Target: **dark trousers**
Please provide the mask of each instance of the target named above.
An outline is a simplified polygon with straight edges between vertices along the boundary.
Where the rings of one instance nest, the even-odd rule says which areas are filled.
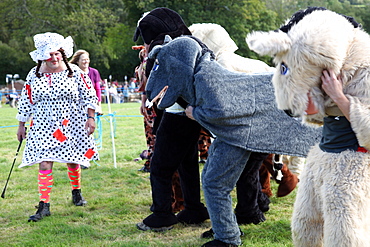
[[[235,208],[235,215],[243,217],[250,217],[254,216],[259,209],[258,199],[264,196],[262,190],[261,185],[259,181],[259,170],[261,166],[263,161],[268,155],[268,153],[264,153],[252,152],[244,169],[238,180],[236,185],[237,195],[237,204]]]
[[[185,208],[195,210],[205,207],[200,201],[200,179],[198,159],[198,148],[197,144],[201,127],[196,121],[192,120],[185,116],[169,113],[164,113],[156,133],[156,141],[153,155],[151,161],[150,181],[151,181],[153,203],[150,210],[155,214],[160,215],[171,214],[172,210],[171,205],[172,201],[171,197],[172,189],[171,183],[173,174],[177,170],[179,171],[182,190],[184,198]]]

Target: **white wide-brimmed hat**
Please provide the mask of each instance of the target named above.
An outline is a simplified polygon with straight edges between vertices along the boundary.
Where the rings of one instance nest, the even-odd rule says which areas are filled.
[[[34,62],[38,62],[38,60],[46,60],[50,58],[50,52],[54,52],[60,49],[61,48],[63,49],[67,58],[71,57],[73,54],[73,40],[71,36],[69,36],[66,38],[59,34],[55,33],[45,32],[47,33],[37,34],[34,37],[35,48],[37,49],[29,53]]]

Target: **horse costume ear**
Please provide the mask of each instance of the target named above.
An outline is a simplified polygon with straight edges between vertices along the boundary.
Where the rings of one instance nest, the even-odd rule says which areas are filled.
[[[166,35],[164,39],[164,44],[166,44],[172,41],[172,39],[170,35]]]
[[[260,55],[268,55],[272,57],[279,53],[283,53],[287,51],[291,48],[292,41],[287,34],[279,30],[280,31],[272,31],[266,32],[256,31],[251,33],[246,36],[246,41],[250,49],[254,51]]]
[[[164,41],[163,45],[156,45],[149,54],[148,57],[151,59],[155,59],[162,48],[162,47],[172,41],[172,38],[168,35],[166,35]]]
[[[148,56],[150,59],[154,59],[156,58],[158,53],[159,53],[163,46],[164,45],[156,45],[148,55]]]
[[[164,37],[164,41],[163,45],[158,45],[154,46],[153,50],[148,54],[150,55],[148,55],[150,59],[155,59],[157,57],[158,53],[162,48],[165,45],[171,42],[172,40],[171,36],[167,35]]]

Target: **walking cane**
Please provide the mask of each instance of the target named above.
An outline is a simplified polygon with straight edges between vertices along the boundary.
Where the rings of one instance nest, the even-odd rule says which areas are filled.
[[[3,198],[5,197],[5,193],[10,177],[11,174],[15,163],[17,157],[23,140],[23,138],[22,138],[19,143],[16,153],[14,158],[13,163],[10,170],[5,186],[1,195],[2,199]]]

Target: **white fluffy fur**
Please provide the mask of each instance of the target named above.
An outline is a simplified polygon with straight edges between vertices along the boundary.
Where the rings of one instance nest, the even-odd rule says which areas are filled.
[[[362,247],[369,246],[370,220],[370,155],[368,154],[350,151],[346,151],[339,154],[328,153],[322,152],[317,145],[310,152],[307,158],[306,164],[301,175],[301,179],[299,185],[292,218],[292,233],[294,246],[299,247]]]
[[[254,73],[270,71],[274,71],[276,69],[269,66],[265,63],[259,60],[252,59],[243,57],[234,53],[238,48],[234,41],[231,38],[226,30],[221,26],[217,24],[211,23],[198,23],[190,26],[189,30],[193,33],[191,34],[199,39],[209,47],[214,53],[216,57],[216,61],[228,70],[249,73]]]
[[[277,68],[273,78],[276,100],[279,108],[291,110],[295,115],[305,115],[309,94],[320,113],[312,115],[306,115],[303,120],[308,123],[322,124],[324,116],[331,115],[330,109],[336,108],[335,103],[321,90],[321,79],[322,71],[326,69],[332,69],[342,78],[343,90],[350,102],[350,122],[360,145],[370,150],[370,36],[359,28],[354,28],[352,24],[342,16],[328,10],[312,12],[306,16],[285,34],[269,32],[248,35],[247,41],[251,49],[261,54],[273,55]],[[347,151],[340,153],[325,153],[316,145],[308,155],[306,164],[301,176],[292,218],[292,230],[294,245],[298,247],[361,247],[370,246],[370,153]],[[279,73],[282,62],[290,69],[285,75]]]
[[[286,33],[280,31],[276,32],[274,31],[266,32],[262,32],[256,31],[247,35],[246,41],[250,49],[261,55],[265,55],[274,56],[277,54],[283,53],[289,50],[291,46],[291,40]]]
[[[360,145],[364,147],[368,150],[370,150],[370,117],[362,117],[365,116],[370,116],[370,105],[369,98],[366,102],[361,102],[359,98],[353,97],[349,95],[346,96],[350,99],[350,114],[351,124],[352,128],[356,134],[357,137]]]
[[[369,78],[365,78],[366,82],[362,82],[360,87],[350,85],[359,83],[354,76],[356,71],[361,68],[368,68],[370,61],[369,57],[362,54],[370,54],[370,38],[365,32],[359,29],[355,29],[345,18],[331,11],[315,11],[307,16],[297,24],[286,34],[279,32],[265,32],[253,33],[247,36],[247,41],[251,49],[261,54],[268,54],[274,56],[274,62],[278,65],[273,79],[277,104],[280,109],[289,109],[296,115],[304,115],[308,101],[308,92],[313,98],[313,102],[319,109],[319,113],[315,115],[305,117],[306,122],[316,123],[320,124],[324,115],[326,117],[325,108],[334,105],[330,99],[324,96],[320,87],[322,70],[332,68],[337,73],[342,75],[344,80],[344,92],[351,94],[362,94],[370,88]],[[283,61],[289,67],[289,73],[286,75],[280,75],[280,66]],[[288,44],[287,38],[290,40],[290,46],[287,50]],[[285,38],[276,38],[285,35]]]

